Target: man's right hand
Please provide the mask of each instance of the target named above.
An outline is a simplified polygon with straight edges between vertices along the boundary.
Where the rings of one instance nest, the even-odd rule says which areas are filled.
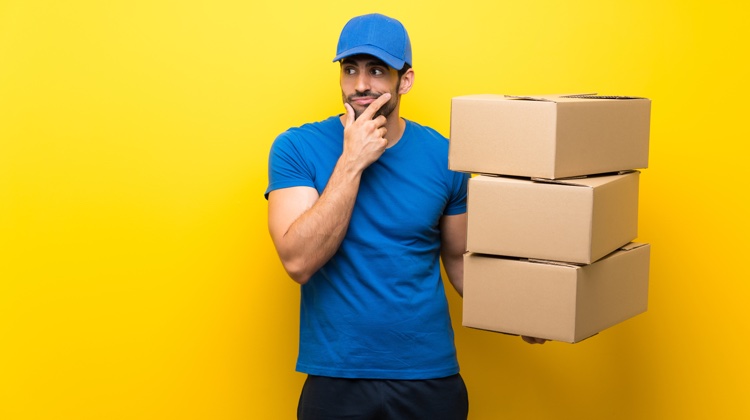
[[[377,111],[392,98],[390,93],[385,93],[372,102],[359,117],[355,119],[355,113],[352,107],[345,101],[344,105],[346,110],[344,126],[344,148],[341,158],[355,170],[362,171],[380,157],[388,147],[388,141],[385,137],[387,130],[385,126],[387,119],[382,115],[375,117]]]

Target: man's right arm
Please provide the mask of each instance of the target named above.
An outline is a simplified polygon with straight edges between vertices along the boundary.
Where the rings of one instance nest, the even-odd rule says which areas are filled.
[[[292,279],[301,284],[305,284],[313,274],[331,258],[338,248],[347,230],[359,184],[359,175],[343,169],[334,171],[325,190],[319,198],[315,188],[305,187],[295,187],[275,190],[270,193],[268,199],[269,212],[268,216],[269,230],[279,256],[285,269]]]
[[[347,231],[363,171],[383,154],[388,143],[385,137],[385,116],[373,118],[375,113],[391,96],[387,94],[380,96],[355,122],[354,111],[345,103],[346,110],[344,136],[344,149],[320,197],[313,187],[293,187],[271,191],[268,197],[268,216],[269,230],[278,254],[286,271],[294,281],[303,284],[331,258],[338,249]]]

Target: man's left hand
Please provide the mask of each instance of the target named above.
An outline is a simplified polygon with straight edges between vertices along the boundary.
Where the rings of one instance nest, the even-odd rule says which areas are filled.
[[[527,336],[521,336],[521,337],[526,343],[533,344],[543,344],[549,340],[546,339],[539,338]]]

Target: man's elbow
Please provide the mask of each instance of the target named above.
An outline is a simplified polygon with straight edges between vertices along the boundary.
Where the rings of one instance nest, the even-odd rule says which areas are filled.
[[[312,276],[313,273],[300,261],[296,260],[290,260],[286,261],[282,260],[282,263],[286,272],[292,280],[301,285],[306,284]]]

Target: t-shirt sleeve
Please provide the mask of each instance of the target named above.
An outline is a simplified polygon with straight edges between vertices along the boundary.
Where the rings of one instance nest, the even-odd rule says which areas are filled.
[[[271,191],[278,189],[300,186],[304,186],[315,187],[314,182],[314,174],[312,170],[305,162],[303,146],[297,141],[297,137],[292,133],[288,131],[278,136],[274,142],[269,153],[268,170],[268,186],[265,192],[266,200]]]
[[[451,171],[452,186],[451,195],[443,214],[446,215],[456,215],[465,213],[467,210],[467,191],[468,179],[470,178],[470,174]]]

